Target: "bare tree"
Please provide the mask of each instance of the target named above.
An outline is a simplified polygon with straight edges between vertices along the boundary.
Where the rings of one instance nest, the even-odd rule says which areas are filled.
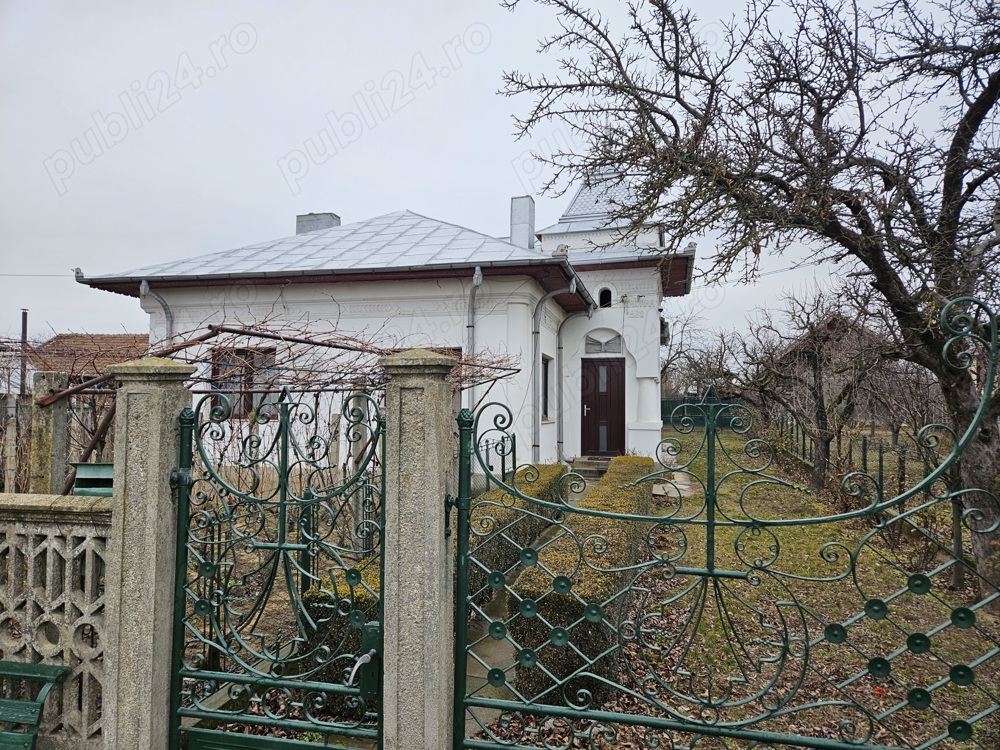
[[[972,315],[968,328],[942,326],[941,311],[947,301],[973,296],[996,303],[1000,254],[996,228],[1000,181],[1000,129],[996,125],[1000,88],[1000,6],[991,0],[918,1],[890,0],[871,11],[847,0],[748,0],[745,17],[728,24],[720,44],[711,44],[700,34],[697,17],[670,0],[637,0],[628,5],[626,26],[619,35],[601,13],[576,0],[534,0],[555,12],[560,29],[542,42],[542,51],[559,55],[560,74],[507,73],[505,93],[531,95],[535,103],[519,122],[522,133],[553,119],[568,126],[586,146],[578,153],[549,154],[555,187],[580,177],[624,184],[631,192],[617,210],[634,228],[659,222],[675,251],[688,237],[710,229],[719,237],[712,270],[717,276],[739,268],[752,273],[760,255],[805,242],[821,258],[849,263],[869,284],[890,316],[902,357],[929,370],[939,382],[953,428],[961,436],[974,423],[982,398],[990,402],[960,465],[962,486],[982,490],[963,495],[983,573],[1000,582],[999,505],[991,490],[998,474],[1000,397],[982,392],[966,350],[979,344],[969,335],[949,345],[955,334],[975,334],[989,346],[993,336],[985,309],[969,302],[961,307]]]
[[[661,338],[660,357],[660,369],[661,391],[664,396],[682,393],[691,383],[687,366],[692,349],[697,341],[704,337],[705,333],[701,318],[701,309],[694,304],[683,304],[660,311],[664,324],[664,334]]]
[[[873,418],[890,429],[892,444],[899,444],[901,433],[920,448],[917,433],[922,426],[933,423],[940,423],[947,418],[939,385],[931,372],[924,368],[907,361],[894,361],[888,363],[867,382],[863,384],[864,398],[867,403],[865,411]]]
[[[831,463],[831,445],[846,424],[855,418],[864,393],[862,385],[881,369],[885,352],[880,340],[860,322],[864,312],[844,304],[845,297],[836,290],[816,291],[784,295],[779,311],[762,310],[749,322],[746,334],[727,334],[722,337],[723,349],[732,355],[726,359],[726,370],[718,373],[736,387],[746,399],[757,404],[765,412],[776,407],[792,415],[816,446],[811,486],[818,489],[824,486]]]

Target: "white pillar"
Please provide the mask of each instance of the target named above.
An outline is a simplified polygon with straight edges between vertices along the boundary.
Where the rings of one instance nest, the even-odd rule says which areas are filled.
[[[653,456],[661,437],[662,425],[660,403],[660,391],[657,377],[638,377],[637,381],[636,420],[628,424],[628,449],[639,455]]]
[[[507,342],[525,342],[526,348],[519,351],[510,351],[509,354],[520,357],[520,372],[514,374],[501,394],[490,399],[512,405],[517,416],[513,428],[517,443],[517,457],[520,462],[530,461],[531,455],[531,437],[532,417],[531,413],[532,353],[530,347],[531,335],[531,317],[528,302],[510,302],[507,306]]]

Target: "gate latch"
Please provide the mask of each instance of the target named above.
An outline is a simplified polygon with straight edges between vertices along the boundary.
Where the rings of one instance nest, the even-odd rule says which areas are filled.
[[[370,622],[363,625],[361,648],[362,654],[357,660],[351,672],[346,686],[352,686],[357,676],[361,699],[370,700],[376,698],[379,692],[380,672],[379,647],[381,646],[380,639],[380,622]]]

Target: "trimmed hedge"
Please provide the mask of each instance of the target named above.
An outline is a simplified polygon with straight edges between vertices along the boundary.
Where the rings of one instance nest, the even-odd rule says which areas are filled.
[[[551,517],[556,511],[533,504],[510,494],[502,488],[495,488],[473,500],[470,515],[469,562],[468,567],[468,593],[478,606],[490,600],[495,592],[488,584],[489,573],[496,571],[506,574],[520,562],[520,549],[529,545],[551,524]],[[558,484],[568,469],[562,464],[537,465],[538,477],[530,483],[527,478],[528,468],[519,470],[511,482],[512,486],[526,495],[551,503],[559,503]]]
[[[522,650],[514,678],[515,688],[527,699],[552,704],[581,703],[577,691],[585,690],[591,694],[590,707],[595,707],[610,698],[614,690],[594,677],[572,676],[581,671],[616,682],[620,661],[618,626],[625,615],[622,611],[634,572],[612,572],[639,562],[649,523],[611,520],[567,512],[561,536],[538,551],[538,563],[526,568],[510,586],[512,592],[508,597],[509,634]],[[578,507],[631,515],[649,515],[652,505],[652,483],[623,487],[654,470],[651,458],[624,456],[613,459],[605,476],[591,488]],[[566,591],[566,577],[571,585]]]
[[[316,624],[316,629],[299,649],[299,655],[308,654],[322,646],[329,647],[332,656],[360,653],[361,635],[361,626],[366,622],[379,619],[378,596],[380,589],[380,566],[378,556],[365,561],[363,568],[355,569],[360,575],[360,581],[352,585],[347,576],[347,571],[334,569],[322,588],[314,586],[302,593],[302,600],[307,612]],[[338,682],[344,666],[344,661],[335,660],[311,679]]]

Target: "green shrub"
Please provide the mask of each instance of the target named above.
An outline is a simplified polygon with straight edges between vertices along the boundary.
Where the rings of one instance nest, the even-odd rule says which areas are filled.
[[[365,561],[365,567],[351,570],[352,580],[348,581],[348,571],[335,569],[322,588],[312,587],[301,594],[304,608],[316,626],[299,649],[299,657],[304,656],[323,646],[329,648],[330,656],[360,653],[361,637],[361,626],[366,622],[379,619],[378,597],[380,590],[379,558],[375,557]],[[345,661],[334,659],[330,664],[310,679],[338,683]],[[310,668],[316,666],[316,661],[306,658],[303,665]],[[360,580],[353,584],[353,575],[360,575]]]
[[[506,573],[519,564],[521,548],[528,545],[551,524],[553,509],[536,505],[510,494],[502,488],[496,488],[481,495],[473,501],[470,516],[469,562],[468,567],[469,593],[475,603],[481,606],[492,597],[494,590],[488,584],[489,573],[496,571]],[[519,470],[512,481],[512,486],[524,494],[551,503],[559,503],[559,482],[567,470],[564,464],[537,465],[537,477],[528,469]]]
[[[578,699],[578,690],[591,693],[591,708],[609,699],[612,689],[598,678],[616,681],[620,660],[618,626],[623,619],[629,585],[636,573],[619,569],[639,563],[648,522],[618,521],[569,513],[561,525],[561,532],[538,551],[538,563],[525,569],[512,584],[508,602],[509,634],[522,650],[515,675],[515,688],[526,698],[554,704],[587,702]],[[605,476],[588,491],[579,508],[631,515],[649,515],[652,504],[652,485],[624,486],[653,471],[653,459],[627,456],[613,459]]]

